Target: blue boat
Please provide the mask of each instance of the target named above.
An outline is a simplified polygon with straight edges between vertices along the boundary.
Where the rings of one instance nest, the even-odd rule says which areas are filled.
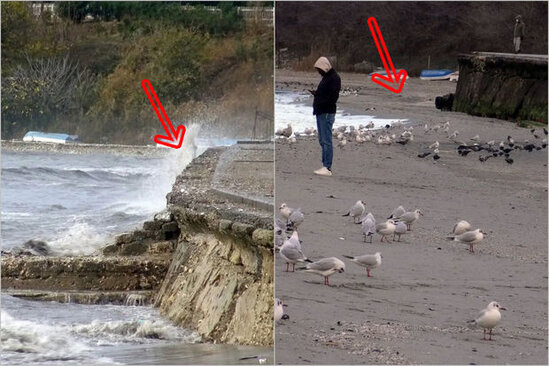
[[[62,144],[79,142],[79,137],[76,135],[70,135],[62,133],[49,133],[34,131],[28,131],[23,138],[23,141],[28,142],[39,142],[60,143]]]
[[[446,69],[441,69],[437,70],[422,70],[420,75],[420,79],[423,80],[445,80],[450,79],[451,74],[455,73],[454,72],[454,71]]]

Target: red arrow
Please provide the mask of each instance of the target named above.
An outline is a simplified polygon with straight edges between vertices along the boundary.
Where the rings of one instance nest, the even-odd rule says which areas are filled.
[[[379,28],[377,21],[374,17],[370,17],[367,21],[375,43],[387,75],[385,76],[376,73],[372,75],[372,81],[397,94],[402,91],[408,73],[404,70],[402,70],[397,74]]]
[[[157,135],[154,137],[154,141],[159,144],[176,149],[181,147],[186,130],[183,125],[178,126],[175,130],[149,80],[144,79],[141,84],[151,103],[159,119],[163,126],[167,136]]]

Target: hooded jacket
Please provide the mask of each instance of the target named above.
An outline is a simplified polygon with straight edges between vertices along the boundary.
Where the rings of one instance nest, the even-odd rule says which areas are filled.
[[[320,69],[325,72],[316,90],[313,103],[313,114],[315,115],[327,113],[336,113],[337,106],[336,105],[341,87],[341,80],[338,74],[332,67],[329,61],[326,57],[321,57],[315,62],[314,67]]]
[[[514,30],[514,36],[515,38],[520,37],[524,37],[524,33],[525,25],[522,21],[522,17],[521,16],[517,16],[516,19],[518,19],[518,22],[515,23]]]

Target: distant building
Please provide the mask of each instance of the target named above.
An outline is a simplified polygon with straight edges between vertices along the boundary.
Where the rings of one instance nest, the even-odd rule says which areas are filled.
[[[32,13],[35,17],[39,17],[45,12],[49,12],[52,16],[56,16],[55,2],[51,1],[43,1],[41,2],[32,2],[31,5],[31,9]]]
[[[76,143],[80,141],[79,136],[75,135],[70,135],[62,133],[49,133],[33,131],[28,131],[23,138],[23,142],[43,142],[64,144],[71,143]]]

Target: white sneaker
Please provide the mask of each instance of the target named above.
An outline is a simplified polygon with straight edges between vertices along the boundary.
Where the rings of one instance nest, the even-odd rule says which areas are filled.
[[[332,176],[332,172],[325,167],[321,167],[323,168],[314,171],[314,172],[316,175],[327,176]]]

